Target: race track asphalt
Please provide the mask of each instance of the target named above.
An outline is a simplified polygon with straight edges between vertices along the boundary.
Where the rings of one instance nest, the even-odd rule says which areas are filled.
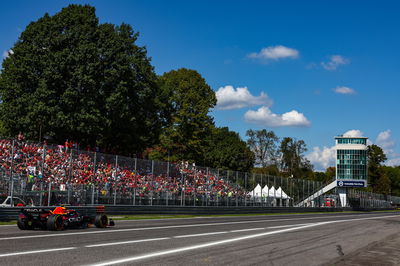
[[[226,217],[144,220],[116,221],[116,227],[101,229],[93,228],[55,232],[38,230],[30,231],[21,231],[16,226],[0,226],[0,265],[400,265],[400,213],[393,212],[381,213],[358,213],[278,215]]]

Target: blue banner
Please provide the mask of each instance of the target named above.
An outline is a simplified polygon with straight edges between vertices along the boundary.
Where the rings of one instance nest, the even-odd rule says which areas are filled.
[[[366,181],[364,180],[337,180],[337,187],[366,187]]]

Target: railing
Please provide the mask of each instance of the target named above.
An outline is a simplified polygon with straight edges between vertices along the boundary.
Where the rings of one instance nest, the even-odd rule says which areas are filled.
[[[352,189],[348,191],[349,205],[355,208],[381,208],[396,207],[400,207],[400,197],[375,193],[364,191]]]
[[[103,204],[140,206],[147,205],[170,206],[244,206],[281,207],[292,206],[319,190],[323,184],[317,181],[301,179],[280,177],[253,173],[247,173],[196,166],[186,163],[176,163],[155,161],[66,148],[62,146],[55,146],[29,142],[3,139],[0,143],[0,194],[20,198],[29,204],[46,206],[64,204],[77,205]],[[326,206],[324,196],[320,196],[308,207],[319,207]],[[263,189],[259,195],[254,189],[259,184]]]

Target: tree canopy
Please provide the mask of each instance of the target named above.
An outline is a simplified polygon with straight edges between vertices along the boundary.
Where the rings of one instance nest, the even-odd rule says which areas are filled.
[[[381,164],[388,160],[382,148],[374,144],[368,146],[368,176],[369,182],[374,192],[382,193],[386,194],[389,193],[390,187],[390,179],[384,170]]]
[[[245,172],[249,171],[252,169],[254,162],[254,154],[247,146],[245,142],[241,139],[238,133],[231,131],[226,126],[221,128],[213,128],[206,139],[207,143],[204,150],[204,165],[227,170],[235,170]]]
[[[282,155],[281,164],[281,169],[288,174],[298,178],[304,177],[306,175],[308,176],[312,171],[313,168],[309,160],[305,158],[304,154],[307,150],[306,143],[302,140],[297,140],[289,137],[285,137],[281,142],[280,147],[280,151]]]
[[[38,20],[29,24],[22,33],[12,49],[13,53],[3,61],[3,70],[0,76],[0,93],[1,97],[0,114],[7,134],[16,135],[20,130],[30,139],[38,139],[45,135],[51,136],[60,143],[67,139],[72,139],[84,145],[97,145],[124,153],[133,153],[142,150],[154,141],[158,133],[160,113],[156,98],[157,92],[156,78],[145,48],[137,45],[138,33],[129,25],[100,24],[95,12],[95,8],[90,6],[70,5],[53,16],[46,14]]]
[[[265,129],[261,130],[255,130],[249,129],[251,130],[247,130],[246,135],[248,138],[247,143],[249,147],[255,155],[256,162],[255,160],[256,165],[260,166],[264,168],[270,165],[276,165],[279,159],[278,144],[279,139],[273,131],[269,131]]]
[[[154,149],[150,154],[153,158],[162,159],[166,159],[167,154],[171,155],[170,159],[175,161],[182,160],[186,160],[199,163],[203,161],[204,157],[203,152],[206,145],[206,138],[211,132],[211,130],[214,126],[213,119],[209,114],[210,109],[214,107],[216,103],[216,98],[215,93],[198,72],[190,69],[183,68],[165,73],[159,77],[158,82],[161,91],[160,98],[163,108],[166,120],[166,125],[163,129],[160,136],[160,145]]]

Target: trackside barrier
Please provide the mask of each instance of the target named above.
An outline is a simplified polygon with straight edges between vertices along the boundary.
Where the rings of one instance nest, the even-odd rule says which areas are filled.
[[[304,213],[327,212],[358,211],[394,210],[396,208],[384,208],[386,209],[378,208],[311,208],[289,207],[272,207],[268,208],[262,207],[191,207],[187,206],[181,207],[174,207],[166,208],[163,206],[135,206],[112,205],[108,206],[78,206],[70,207],[85,215],[93,216],[97,213],[104,212],[109,215],[132,215],[141,214],[150,215],[154,214],[169,215],[212,215],[235,214],[257,214],[280,213]],[[41,207],[12,207],[0,208],[0,221],[16,220],[22,208],[35,208],[54,209],[47,207]]]

